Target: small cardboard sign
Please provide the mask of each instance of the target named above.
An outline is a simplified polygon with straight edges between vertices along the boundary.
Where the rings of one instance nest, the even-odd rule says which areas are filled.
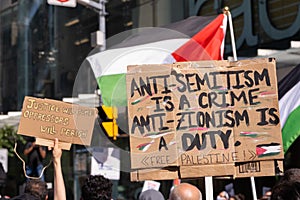
[[[146,191],[147,190],[154,190],[159,191],[160,186],[160,182],[148,180],[146,180],[143,185],[142,192]]]
[[[66,143],[73,144],[90,145],[94,124],[97,114],[96,108],[90,108],[55,100],[38,98],[26,96],[23,103],[22,113],[17,133],[28,136],[37,137],[37,142],[41,145],[49,146],[53,145],[53,141],[56,137],[60,142],[61,148],[65,149],[69,149],[71,145],[66,145]],[[52,139],[52,143],[48,141]]]
[[[133,171],[142,172],[151,169],[159,169],[178,166],[178,176],[187,177],[198,177],[190,167],[200,170],[206,168],[208,173],[202,173],[203,176],[213,176],[232,175],[237,177],[241,174],[237,169],[237,163],[253,163],[262,163],[261,166],[271,166],[274,160],[283,159],[283,154],[277,94],[276,68],[274,59],[259,59],[255,60],[244,60],[235,62],[225,61],[205,61],[178,63],[167,65],[146,65],[128,66],[128,72],[126,77],[127,85],[128,113],[131,157],[131,166]],[[243,173],[243,176],[251,176],[256,173]],[[259,176],[266,172],[260,170]],[[138,179],[141,180],[142,175],[137,175]]]

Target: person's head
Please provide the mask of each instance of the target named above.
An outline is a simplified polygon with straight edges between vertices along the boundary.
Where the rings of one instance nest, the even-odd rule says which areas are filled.
[[[141,193],[139,197],[139,200],[164,200],[164,198],[161,192],[160,192],[156,190],[150,189],[151,190],[147,190]]]
[[[300,200],[300,182],[296,181],[283,181],[273,187],[272,189],[271,200]]]
[[[289,169],[285,171],[283,176],[280,181],[300,181],[300,169],[298,168],[293,168]]]
[[[173,190],[171,192],[169,198],[169,200],[202,200],[202,194],[200,190],[196,187],[195,186],[188,183],[182,183],[177,186],[175,186]]]
[[[81,199],[84,200],[110,200],[112,195],[112,184],[110,180],[108,179],[107,179],[101,175],[97,175],[93,176],[94,175],[89,175],[86,179],[81,189]]]
[[[38,179],[33,179],[26,182],[24,193],[26,193],[38,198],[38,199],[42,200],[46,200],[48,199],[48,195],[47,184],[45,182]]]

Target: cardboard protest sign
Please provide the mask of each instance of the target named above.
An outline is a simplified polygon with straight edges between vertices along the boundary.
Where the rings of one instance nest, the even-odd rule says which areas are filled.
[[[258,176],[268,175],[271,173],[264,173],[273,161],[283,159],[277,92],[276,68],[274,59],[260,59],[256,60],[246,60],[233,62],[227,61],[206,61],[179,63],[167,65],[150,65],[128,66],[127,81],[128,114],[131,157],[131,165],[132,169],[141,173],[150,169],[165,170],[160,168],[177,167],[178,171],[178,178],[186,177],[219,176],[231,175],[237,177],[253,176],[253,171],[249,170],[245,173],[240,173],[237,166],[247,166],[238,163],[253,163],[258,162],[260,169],[256,171]],[[139,176],[132,176],[142,180]],[[188,170],[191,166],[194,170]]]
[[[90,145],[94,124],[97,114],[97,110],[93,108],[84,107],[79,105],[67,103],[60,101],[48,99],[43,99],[26,96],[23,103],[22,114],[20,121],[18,130],[18,134],[36,137],[37,143],[42,145],[49,146],[53,145],[54,138],[59,138],[60,143],[79,144],[86,145]],[[68,149],[65,145],[61,148]]]
[[[164,78],[156,78],[154,87],[140,85],[141,82],[145,83],[146,79],[150,77],[163,76],[167,77],[171,72],[170,66],[151,65],[149,66],[141,66],[136,68],[130,69],[127,75],[127,91],[131,91],[128,94],[128,119],[129,123],[131,154],[132,157],[131,168],[144,168],[163,167],[175,165],[176,167],[178,165],[177,160],[178,157],[177,152],[177,144],[175,143],[176,134],[174,116],[174,111],[166,112],[165,108],[160,107],[160,102],[171,100],[172,98],[172,93],[170,93],[171,96],[161,96],[161,93],[164,89]],[[169,105],[164,106],[168,107]]]

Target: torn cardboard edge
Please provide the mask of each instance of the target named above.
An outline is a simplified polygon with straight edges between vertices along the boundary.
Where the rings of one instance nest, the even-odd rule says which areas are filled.
[[[40,138],[36,138],[36,144],[43,146],[54,147],[54,141],[52,140]],[[66,150],[70,150],[72,144],[70,143],[63,142],[59,141],[58,145],[58,149],[59,148]]]
[[[160,168],[138,169],[134,170],[130,173],[131,177],[131,181],[157,180],[164,180],[183,179],[200,178],[208,176],[221,177],[243,178],[252,176],[256,177],[269,176],[279,175],[283,174],[283,160],[270,160],[268,161],[258,161],[248,162],[234,163],[219,165],[210,165],[188,166],[172,167]]]
[[[154,180],[170,180],[175,179],[179,177],[179,167],[177,167],[173,166],[175,167],[157,168],[143,169],[135,170],[130,173],[131,177],[131,181],[135,181]]]

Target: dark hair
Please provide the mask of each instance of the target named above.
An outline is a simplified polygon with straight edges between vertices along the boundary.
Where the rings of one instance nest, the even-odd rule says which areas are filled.
[[[282,177],[280,181],[300,181],[300,169],[298,168],[291,168],[289,169],[284,172],[284,176]]]
[[[271,200],[300,200],[300,182],[296,181],[283,181],[273,187],[271,196]]]
[[[89,175],[85,181],[81,189],[81,198],[84,200],[110,200],[112,195],[112,182],[101,175],[92,176],[94,175]]]
[[[32,179],[34,180],[30,180],[26,183],[25,190],[24,192],[30,194],[35,197],[39,198],[41,200],[45,200],[48,193],[47,188],[47,184],[45,182],[38,179]]]

